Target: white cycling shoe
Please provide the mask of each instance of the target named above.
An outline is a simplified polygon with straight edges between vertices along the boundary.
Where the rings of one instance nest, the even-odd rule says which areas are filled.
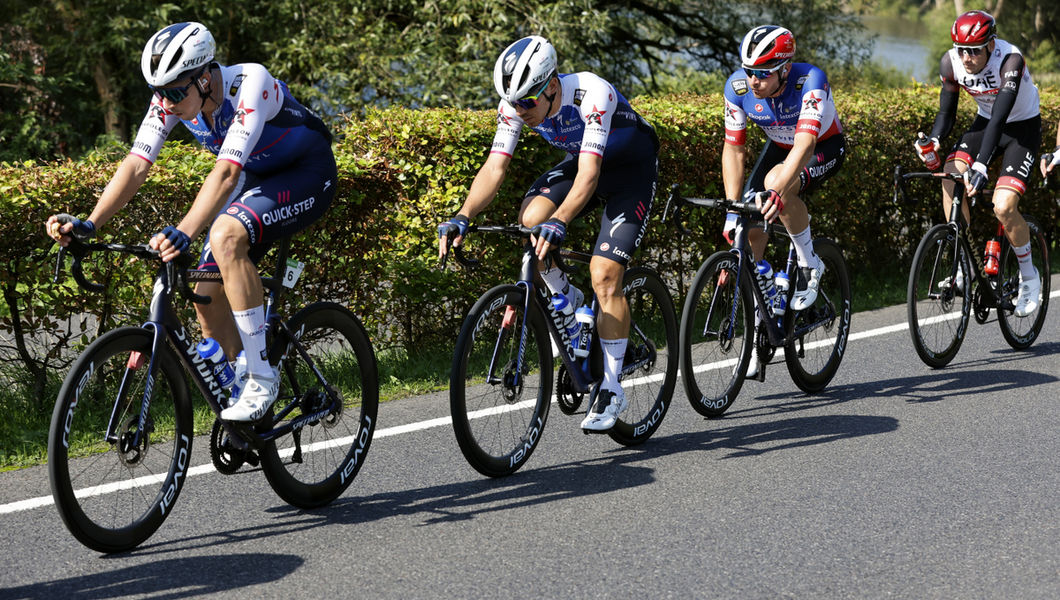
[[[607,389],[601,389],[595,401],[588,411],[586,416],[581,424],[581,429],[592,431],[605,431],[611,429],[617,421],[620,414],[627,408],[628,402],[622,390],[614,391]]]
[[[790,309],[796,311],[801,311],[811,306],[817,298],[820,281],[825,271],[825,263],[819,257],[815,257],[817,262],[815,266],[800,267],[800,272],[796,289],[791,301]]]
[[[1016,304],[1013,312],[1018,317],[1027,317],[1036,311],[1040,305],[1041,287],[1041,281],[1036,269],[1035,274],[1029,281],[1024,281],[1021,276],[1019,291]]]
[[[279,377],[266,377],[254,374],[249,374],[238,399],[229,407],[223,410],[220,416],[222,420],[245,422],[255,421],[261,418],[276,400],[279,386]]]

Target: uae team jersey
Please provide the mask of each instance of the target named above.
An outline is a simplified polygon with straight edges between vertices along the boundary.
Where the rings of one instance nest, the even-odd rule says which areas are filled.
[[[743,68],[735,72],[728,78],[724,88],[725,108],[725,143],[742,146],[746,140],[746,129],[748,120],[758,124],[768,138],[783,148],[789,148],[793,146],[796,133],[808,132],[816,136],[819,142],[842,132],[829,84],[824,72],[815,66],[805,63],[794,63],[791,68],[783,91],[779,97],[763,98],[755,97],[748,83]]]
[[[590,153],[603,157],[605,163],[621,163],[655,159],[657,153],[653,128],[630,107],[629,103],[610,83],[589,72],[558,75],[562,90],[557,99],[560,104],[558,113],[532,129],[552,145],[571,154]],[[524,122],[510,103],[502,99],[498,108],[497,128],[491,152],[513,156]],[[549,102],[542,95],[538,102]]]
[[[956,48],[950,48],[940,62],[940,76],[944,88],[956,90],[957,86],[967,91],[976,102],[978,107],[977,114],[988,119],[992,117],[995,101],[1002,90],[1016,91],[1016,99],[1004,122],[1016,122],[1039,116],[1039,94],[1019,49],[1005,40],[995,39],[995,48],[984,68],[975,74],[971,74],[965,69]]]
[[[216,155],[218,160],[226,160],[237,164],[252,174],[265,174],[283,169],[305,155],[327,132],[321,121],[291,96],[285,83],[271,76],[262,65],[247,63],[220,67],[221,84],[223,97],[220,105],[212,114],[213,127],[208,127],[200,114],[192,120],[183,121],[165,109],[160,96],[155,93],[130,152],[153,163],[172,129],[180,121],[205,148]],[[198,91],[193,87],[188,92],[197,95]]]

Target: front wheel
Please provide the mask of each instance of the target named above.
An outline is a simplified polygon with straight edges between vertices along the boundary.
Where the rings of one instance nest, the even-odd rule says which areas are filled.
[[[848,272],[842,252],[832,240],[820,238],[813,241],[815,254],[824,262],[825,268],[818,290],[818,296],[811,306],[803,310],[785,315],[785,326],[786,342],[784,355],[790,376],[798,388],[807,393],[818,393],[832,380],[843,358],[850,329],[851,313],[851,292]]]
[[[128,327],[112,330],[89,345],[74,364],[63,383],[54,408],[49,435],[49,475],[54,499],[64,524],[83,545],[101,552],[118,552],[132,549],[152,535],[169,515],[187,477],[193,436],[192,414],[187,388],[176,357],[163,344],[161,353],[152,355],[152,331]]]
[[[679,346],[677,321],[672,300],[665,285],[654,271],[641,267],[626,270],[623,291],[630,310],[631,323],[626,351],[620,380],[628,403],[626,409],[608,432],[611,438],[623,445],[635,445],[645,442],[658,428],[670,405],[677,378]]]
[[[971,290],[973,277],[969,260],[961,250],[959,240],[953,225],[940,224],[931,228],[921,241],[915,253],[909,277],[907,293],[908,323],[914,347],[923,362],[933,368],[942,368],[956,356],[966,334],[972,305]]]
[[[474,469],[486,476],[501,477],[515,472],[529,459],[540,440],[549,411],[553,381],[553,362],[548,331],[536,304],[531,300],[527,311],[527,289],[516,285],[501,285],[490,290],[475,303],[465,319],[455,346],[450,381],[450,401],[454,432],[463,455]]]
[[[998,290],[1001,300],[998,310],[998,321],[1003,336],[1012,348],[1020,350],[1030,347],[1039,335],[1046,319],[1050,293],[1051,276],[1049,258],[1049,249],[1044,236],[1036,222],[1024,215],[1030,231],[1031,251],[1031,258],[1041,283],[1040,303],[1037,309],[1027,316],[1021,317],[1015,315],[1013,311],[1002,307],[1014,305],[1017,299],[1020,283],[1020,271],[1018,260],[1012,247],[1006,240],[999,260]]]
[[[689,289],[683,308],[680,327],[681,369],[685,390],[692,407],[698,413],[707,417],[719,417],[728,409],[740,391],[751,357],[751,351],[754,340],[754,311],[750,282],[739,267],[738,256],[731,252],[721,251],[712,255],[701,265]]]
[[[260,452],[261,466],[272,488],[286,502],[300,508],[313,508],[329,504],[348,487],[365,461],[377,425],[378,393],[377,365],[371,344],[360,322],[350,311],[338,304],[321,302],[306,306],[286,323],[293,340],[283,333],[275,335],[270,350],[270,362],[281,366],[280,393],[269,414],[274,420],[272,428],[294,425],[293,431],[265,444]],[[310,417],[326,410],[327,414],[319,418]]]

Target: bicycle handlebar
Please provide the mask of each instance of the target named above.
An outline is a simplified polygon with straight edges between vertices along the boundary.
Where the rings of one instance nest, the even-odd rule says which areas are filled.
[[[714,208],[728,212],[732,211],[744,214],[751,222],[764,222],[764,218],[758,205],[753,201],[707,198],[691,198],[680,195],[678,191],[679,184],[673,184],[663,213],[662,222],[666,221],[672,203],[675,227],[684,235],[689,235],[693,233],[685,227],[679,216],[682,204],[708,208]]]
[[[894,186],[893,201],[897,204],[900,194],[903,201],[910,201],[908,192],[906,186],[906,181],[912,179],[927,179],[950,180],[960,183],[966,183],[970,171],[960,172],[934,172],[930,171],[922,172],[906,172],[904,167],[900,164],[895,166],[894,177]],[[992,191],[992,188],[985,188],[977,195],[972,197],[973,205],[976,198],[985,197]],[[959,193],[963,194],[963,188],[958,187]]]
[[[80,287],[91,292],[102,292],[106,286],[88,280],[83,271],[82,260],[93,252],[104,251],[128,254],[141,259],[161,261],[159,253],[145,244],[115,244],[82,242],[73,236],[67,247],[60,247],[54,272],[54,282],[59,283],[59,276],[65,256],[68,252],[73,258],[71,274]],[[186,272],[193,258],[189,253],[183,253],[174,260],[162,264],[162,268],[166,268],[168,281],[175,283],[175,287],[185,299],[198,304],[209,304],[212,299],[208,296],[202,296],[194,293],[187,280]]]
[[[464,236],[473,232],[501,234],[514,239],[527,239],[531,234],[531,228],[520,225],[470,225]],[[464,252],[463,246],[452,246],[452,240],[447,238],[447,251],[441,260],[440,267],[444,269],[451,249],[455,259],[459,264],[469,269],[477,268],[481,264],[480,260],[468,258]],[[558,250],[562,248],[558,246],[549,250],[548,256],[555,265],[567,274],[572,273],[577,270],[565,262]]]

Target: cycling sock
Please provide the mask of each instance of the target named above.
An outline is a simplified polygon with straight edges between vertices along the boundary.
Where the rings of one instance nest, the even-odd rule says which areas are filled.
[[[1032,262],[1032,258],[1031,243],[1030,242],[1020,247],[1013,247],[1014,252],[1018,260],[1021,277],[1021,280],[1028,280],[1035,277],[1035,269]]]
[[[569,282],[566,273],[556,267],[541,271],[541,275],[550,291],[554,294],[560,294],[569,295],[570,289]]]
[[[247,362],[247,370],[248,374],[272,377],[272,370],[267,360],[266,347],[265,315],[263,305],[258,306],[244,311],[233,311],[233,313],[244,349]]]
[[[624,338],[616,340],[610,340],[601,338],[600,340],[604,353],[604,375],[602,388],[616,392],[621,389],[618,376],[623,366],[625,352],[627,346],[628,338]]]
[[[812,247],[812,238],[810,225],[803,231],[790,236],[795,246],[797,257],[797,262],[800,267],[806,267],[810,266],[810,258],[815,256]]]

